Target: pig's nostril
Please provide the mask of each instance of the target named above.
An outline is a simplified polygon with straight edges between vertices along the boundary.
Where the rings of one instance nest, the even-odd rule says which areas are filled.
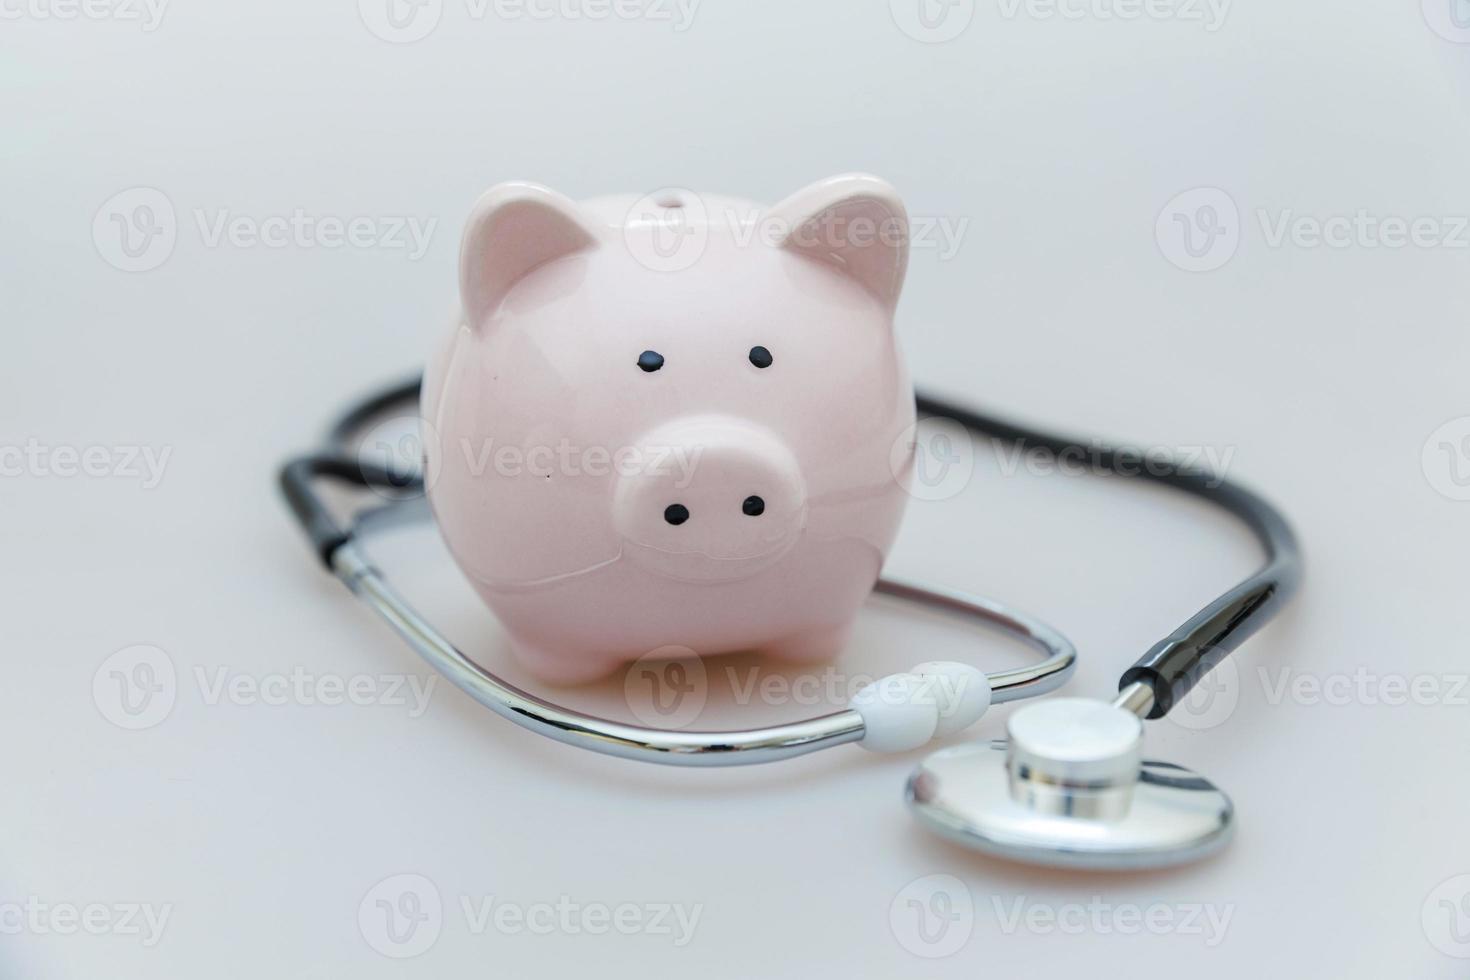
[[[674,503],[665,508],[664,513],[664,518],[667,523],[675,526],[680,525],[689,519],[690,513],[688,509],[682,504]]]
[[[750,516],[759,516],[764,512],[765,506],[764,500],[759,495],[753,495],[746,497],[742,504],[742,510],[745,515]]]

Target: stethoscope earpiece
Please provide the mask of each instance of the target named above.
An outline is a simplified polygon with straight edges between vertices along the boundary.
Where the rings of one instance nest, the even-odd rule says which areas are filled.
[[[927,757],[907,783],[906,800],[923,826],[965,846],[1007,859],[1056,867],[1110,870],[1144,869],[1187,863],[1212,854],[1226,844],[1233,827],[1233,806],[1227,794],[1186,768],[1141,758],[1142,726],[1139,715],[1152,707],[1152,694],[1143,684],[1134,684],[1112,703],[1079,698],[1053,698],[1019,707],[1008,720],[1006,740],[949,747]]]

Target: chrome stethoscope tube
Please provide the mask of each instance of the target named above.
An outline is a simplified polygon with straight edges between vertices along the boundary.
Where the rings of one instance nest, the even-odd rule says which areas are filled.
[[[653,729],[591,716],[552,703],[517,688],[470,660],[410,605],[366,558],[356,538],[333,550],[333,573],[376,613],[432,667],[485,707],[517,725],[567,744],[612,756],[677,766],[737,766],[775,761],[862,739],[865,731],[861,715],[851,709],[780,725],[733,731],[692,731]],[[1063,636],[1039,621],[984,598],[884,578],[875,591],[968,617],[1015,636],[1048,655],[1040,662],[988,675],[995,703],[1049,693],[1065,682],[1075,668],[1075,650]]]

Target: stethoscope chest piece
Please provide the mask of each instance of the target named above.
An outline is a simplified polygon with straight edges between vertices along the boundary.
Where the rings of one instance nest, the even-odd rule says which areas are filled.
[[[1018,709],[1009,719],[1007,740],[953,746],[930,755],[909,779],[905,797],[921,823],[942,836],[982,852],[1028,863],[1059,867],[1110,870],[1143,869],[1186,863],[1214,853],[1227,842],[1233,827],[1233,806],[1228,796],[1202,777],[1173,764],[1141,759],[1142,724],[1134,713],[1115,704],[1078,698],[1054,698]]]

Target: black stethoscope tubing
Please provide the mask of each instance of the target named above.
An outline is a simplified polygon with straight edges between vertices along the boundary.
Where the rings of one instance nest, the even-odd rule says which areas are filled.
[[[1265,551],[1265,562],[1258,570],[1204,606],[1170,634],[1155,643],[1119,677],[1119,690],[1140,682],[1153,691],[1153,705],[1148,718],[1163,717],[1216,665],[1272,618],[1301,585],[1302,561],[1297,539],[1283,515],[1266,499],[1219,474],[1150,453],[1147,458],[1138,450],[1068,437],[1019,424],[922,393],[916,397],[918,415],[952,419],[969,430],[1026,450],[1041,448],[1059,457],[1087,455],[1098,470],[1159,483],[1203,499],[1240,519],[1253,533]],[[350,406],[331,428],[322,451],[291,460],[280,470],[280,486],[296,517],[326,567],[332,570],[334,554],[353,540],[353,525],[339,521],[315,487],[319,479],[415,497],[423,492],[418,474],[398,472],[357,458],[352,448],[356,438],[371,421],[393,408],[417,402],[421,379],[415,379],[375,392]]]

